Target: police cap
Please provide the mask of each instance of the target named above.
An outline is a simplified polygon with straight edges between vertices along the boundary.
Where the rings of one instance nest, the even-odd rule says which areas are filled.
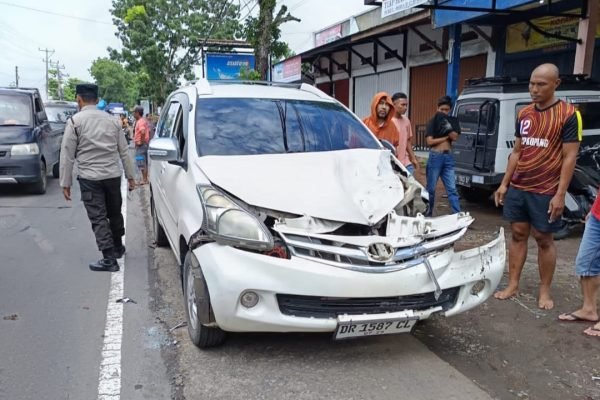
[[[84,84],[77,84],[76,87],[76,95],[81,95],[81,96],[97,98],[98,94],[98,86],[95,84],[86,83]]]

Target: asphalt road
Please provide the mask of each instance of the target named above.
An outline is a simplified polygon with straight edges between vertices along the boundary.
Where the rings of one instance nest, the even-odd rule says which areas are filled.
[[[0,399],[129,399],[345,399],[490,399],[488,395],[470,380],[437,356],[411,335],[377,337],[339,342],[332,341],[330,335],[280,335],[232,334],[223,347],[206,351],[195,348],[189,341],[185,327],[173,329],[184,320],[181,286],[176,261],[169,249],[154,249],[149,240],[148,187],[135,190],[127,200],[127,254],[125,258],[122,295],[137,302],[121,305],[122,323],[115,316],[115,305],[107,317],[112,274],[89,272],[87,263],[99,256],[76,187],[72,204],[64,201],[56,180],[50,180],[48,193],[43,196],[32,196],[4,187],[0,189]],[[97,392],[107,378],[120,384],[120,397]],[[104,333],[122,332],[121,352],[112,341],[107,354]],[[107,376],[100,376],[101,365],[109,367]]]
[[[0,186],[0,400],[78,399],[115,398],[99,396],[100,364],[107,361],[102,354],[111,274],[90,272],[86,264],[100,256],[76,187],[73,192],[74,202],[68,203],[64,200],[57,181],[49,178],[48,192],[42,196],[29,195],[13,187]],[[161,347],[153,337],[157,325],[149,307],[148,248],[144,237],[139,241],[133,233],[127,240],[129,251],[125,259],[124,294],[136,300],[138,304],[128,303],[123,305],[124,311],[121,353],[121,395],[123,399],[167,399],[170,395],[170,385],[161,355]],[[145,215],[142,209],[129,207],[126,228],[132,232],[145,232]],[[139,193],[134,193],[130,202],[134,203]]]

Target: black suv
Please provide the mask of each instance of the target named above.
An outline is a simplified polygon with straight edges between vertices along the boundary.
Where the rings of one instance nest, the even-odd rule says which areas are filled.
[[[37,89],[19,88],[0,88],[0,184],[26,184],[31,192],[37,194],[42,194],[46,192],[48,170],[52,171],[54,177],[58,177],[59,154],[64,128],[53,128],[49,123],[40,94]]]

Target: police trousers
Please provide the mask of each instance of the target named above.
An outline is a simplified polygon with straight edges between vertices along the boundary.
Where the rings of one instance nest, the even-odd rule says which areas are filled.
[[[125,233],[124,220],[121,210],[122,201],[121,190],[121,177],[96,181],[78,178],[81,191],[81,198],[92,226],[98,248],[101,251],[110,249],[122,246],[122,237]]]

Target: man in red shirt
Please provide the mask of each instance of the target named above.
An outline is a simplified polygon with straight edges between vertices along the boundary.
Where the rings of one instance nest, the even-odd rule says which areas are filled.
[[[538,307],[544,309],[552,309],[554,305],[550,292],[550,288],[556,264],[556,249],[552,234],[561,228],[561,217],[565,203],[565,195],[572,177],[581,138],[581,118],[573,105],[555,98],[555,90],[560,84],[558,68],[552,64],[544,64],[537,67],[532,73],[529,84],[529,89],[533,102],[519,112],[515,136],[515,144],[502,182],[495,195],[496,206],[503,205],[503,215],[511,224],[511,240],[509,246],[509,282],[507,288],[496,293],[495,298],[505,300],[518,294],[519,280],[527,255],[527,243],[531,232],[538,246],[538,266],[541,279],[538,300]]]
[[[579,277],[583,295],[583,304],[581,308],[571,313],[559,315],[559,320],[566,322],[596,322],[596,324],[586,329],[583,333],[590,336],[600,337],[600,325],[597,307],[597,294],[600,287],[600,195],[598,195],[595,201],[592,209],[587,218],[584,233],[576,260],[576,272]]]
[[[142,174],[142,180],[139,184],[144,185],[148,183],[148,145],[150,138],[150,129],[147,120],[143,117],[144,111],[143,107],[139,106],[136,106],[133,113],[135,120],[136,120],[134,130],[134,140],[136,151],[136,163]]]

